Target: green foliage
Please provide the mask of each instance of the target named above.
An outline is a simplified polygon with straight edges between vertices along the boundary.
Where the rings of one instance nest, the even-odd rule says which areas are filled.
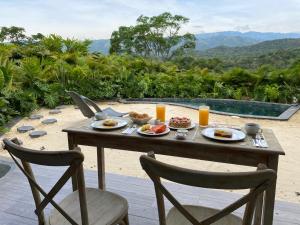
[[[141,15],[137,20],[137,25],[128,27],[123,26],[119,27],[118,31],[114,31],[111,36],[111,44],[110,53],[116,53],[120,54],[124,53],[148,57],[153,57],[163,59],[169,59],[176,55],[180,55],[186,52],[186,50],[193,49],[195,48],[195,36],[189,33],[182,35],[178,34],[182,25],[187,23],[189,20],[183,16],[173,15],[167,12],[157,16],[149,17]]]
[[[273,85],[268,85],[264,88],[264,92],[265,94],[266,100],[273,101],[277,101],[280,95],[279,88],[279,86],[275,84]]]
[[[218,59],[203,59],[192,54],[179,56],[163,61],[158,59],[126,54],[113,54],[105,56],[100,54],[88,54],[89,41],[82,41],[70,39],[65,39],[56,35],[36,37],[35,41],[23,45],[15,44],[0,44],[0,130],[11,117],[18,115],[26,115],[36,108],[43,106],[53,108],[61,104],[68,104],[72,102],[70,97],[66,95],[65,90],[74,90],[92,99],[133,98],[152,97],[215,98],[247,99],[252,100],[291,103],[300,98],[300,57],[287,62],[284,67],[280,68],[269,65],[262,65],[250,70],[240,67],[229,66],[225,61]],[[141,21],[152,22],[152,18],[141,17]]]

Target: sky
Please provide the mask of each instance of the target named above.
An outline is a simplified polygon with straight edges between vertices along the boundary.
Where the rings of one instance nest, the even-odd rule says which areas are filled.
[[[189,18],[190,22],[184,26],[182,32],[200,33],[207,32],[213,32],[233,30],[245,32],[248,31],[273,32],[300,32],[300,0],[0,0],[0,26],[17,26],[24,27],[28,35],[39,32],[45,34],[55,33],[64,37],[84,39],[103,39],[110,38],[111,33],[120,26],[124,26],[134,25],[137,17],[141,15],[150,16],[158,15],[167,11],[175,14],[182,15]]]

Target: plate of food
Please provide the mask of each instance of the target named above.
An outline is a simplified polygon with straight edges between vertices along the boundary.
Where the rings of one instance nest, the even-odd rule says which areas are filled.
[[[127,121],[121,118],[111,118],[103,120],[93,122],[91,125],[92,128],[102,130],[109,130],[121,128],[126,126],[128,123]]]
[[[137,130],[137,134],[138,133],[142,135],[151,136],[160,136],[168,134],[170,131],[170,130],[165,124],[155,125],[145,124],[147,125],[144,125]]]
[[[195,127],[195,123],[191,121],[192,120],[186,117],[173,117],[169,120],[168,124],[169,128],[174,130],[181,129],[188,129],[186,130],[193,129]]]
[[[139,124],[137,125],[142,125],[147,124],[150,119],[151,119],[153,118],[148,115],[149,114],[144,113],[130,112],[129,115],[130,119],[134,122],[133,123]]]
[[[245,133],[239,130],[237,130],[229,128],[207,128],[202,131],[202,135],[208,138],[219,141],[231,142],[238,141],[245,139],[246,135]]]

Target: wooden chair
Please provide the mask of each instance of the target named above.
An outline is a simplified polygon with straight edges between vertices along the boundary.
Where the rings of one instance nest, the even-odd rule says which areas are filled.
[[[39,225],[65,225],[69,224],[76,225],[113,225],[117,224],[124,225],[129,225],[128,216],[128,204],[125,198],[110,192],[92,188],[85,188],[83,165],[84,156],[79,150],[67,151],[52,151],[42,152],[24,148],[7,139],[3,139],[4,147],[9,153],[16,164],[28,179],[32,192],[36,207],[35,212],[38,218]],[[58,181],[48,193],[37,183],[30,165],[30,163],[39,165],[50,166],[69,166]],[[60,203],[56,203],[53,199],[73,174],[77,174],[78,190],[65,197]],[[50,203],[54,208],[49,217],[46,221],[44,214],[44,208]],[[41,195],[45,198],[41,201]]]
[[[226,173],[208,172],[191,170],[173,166],[157,161],[153,153],[148,156],[140,156],[140,162],[143,168],[154,183],[157,200],[160,225],[242,225],[251,225],[252,223],[256,225],[261,225],[262,221],[263,192],[276,180],[276,174],[273,170],[267,169],[263,164],[259,165],[258,171],[238,173]],[[180,204],[177,200],[167,189],[161,182],[160,178],[186,185],[205,188],[220,189],[250,189],[250,192],[225,208],[221,210],[201,206],[185,205]],[[165,213],[164,198],[164,195],[174,206],[168,213],[166,217]],[[243,218],[233,215],[232,212],[246,204],[246,206]]]
[[[71,97],[74,102],[79,108],[84,116],[88,118],[91,118],[95,116],[95,112],[103,112],[109,116],[118,117],[123,117],[123,116],[128,114],[129,113],[124,113],[118,112],[114,110],[110,107],[106,108],[102,110],[99,107],[95,102],[88,98],[77,93],[73,91],[66,91]],[[94,111],[92,109],[93,107]]]

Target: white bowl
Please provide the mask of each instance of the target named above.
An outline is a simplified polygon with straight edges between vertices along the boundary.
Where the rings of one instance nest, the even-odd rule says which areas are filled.
[[[98,120],[103,120],[107,118],[107,114],[106,114],[103,112],[96,112],[95,115],[95,119]]]

